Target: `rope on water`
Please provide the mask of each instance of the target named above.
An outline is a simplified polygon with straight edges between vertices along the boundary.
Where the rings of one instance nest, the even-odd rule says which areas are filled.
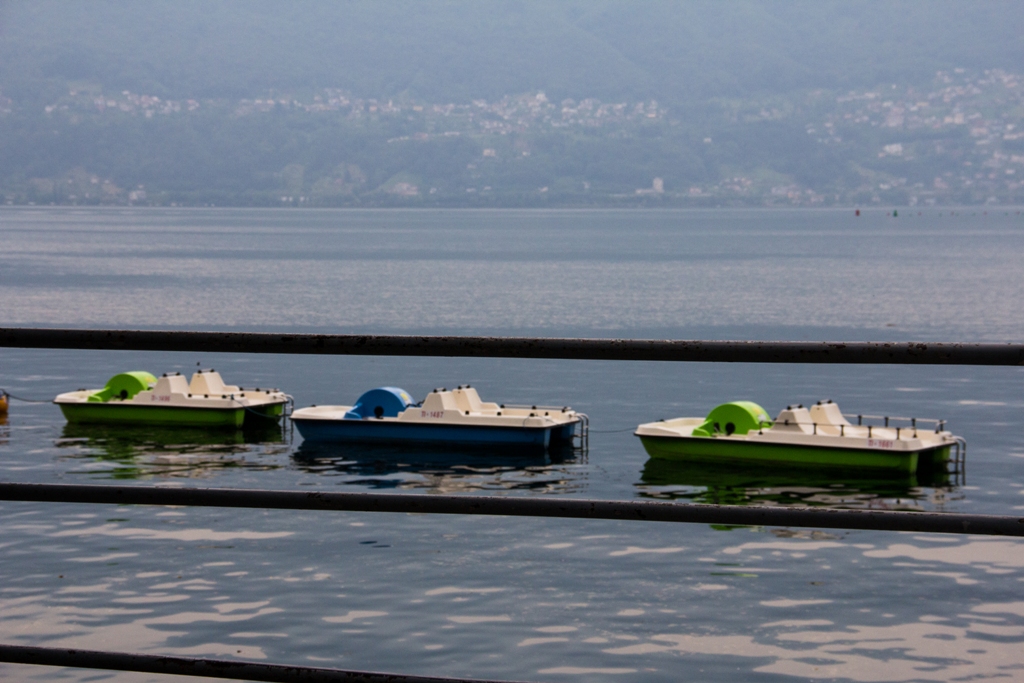
[[[0,389],[0,397],[6,397],[18,401],[26,403],[42,404],[45,403],[52,403],[52,399],[45,399],[41,400],[25,398],[11,394],[5,390]]]

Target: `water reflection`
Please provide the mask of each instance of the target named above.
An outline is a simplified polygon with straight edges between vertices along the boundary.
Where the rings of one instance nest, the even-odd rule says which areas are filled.
[[[649,658],[662,654],[710,656],[718,658],[745,658],[751,661],[752,669],[760,674],[811,680],[836,679],[867,682],[886,681],[942,681],[996,678],[1012,680],[1020,670],[1019,655],[1024,639],[1024,627],[1017,604],[982,604],[952,618],[924,615],[918,620],[905,623],[835,625],[831,620],[819,618],[783,619],[760,625],[759,633],[729,635],[695,632],[668,632],[655,635],[644,641],[605,649],[606,654]]]
[[[644,465],[638,485],[642,497],[687,500],[700,503],[739,505],[784,505],[847,508],[899,509],[914,510],[937,507],[962,496],[960,489],[951,483],[951,475],[943,470],[920,471],[916,474],[901,473],[872,478],[862,473],[838,470],[725,465],[681,462],[652,458]]]
[[[300,470],[323,476],[342,476],[350,484],[379,489],[424,489],[445,493],[494,490],[506,491],[521,490],[539,493],[577,493],[585,487],[586,473],[582,467],[586,462],[586,455],[577,449],[567,448],[538,452],[531,449],[469,448],[461,447],[456,450],[398,445],[330,444],[303,442],[292,456],[294,466]]]
[[[128,425],[96,425],[67,423],[55,445],[65,451],[64,458],[81,460],[87,471],[105,473],[107,477],[117,479],[133,479],[146,476],[179,477],[208,476],[212,471],[233,467],[276,469],[279,465],[252,459],[256,456],[284,452],[291,435],[284,427],[274,424],[259,425],[239,430],[217,430],[183,427],[159,427]]]

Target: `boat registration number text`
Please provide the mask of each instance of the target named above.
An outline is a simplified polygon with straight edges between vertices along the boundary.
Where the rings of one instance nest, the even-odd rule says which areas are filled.
[[[868,447],[885,448],[894,448],[894,440],[888,440],[868,439]]]
[[[156,402],[170,402],[171,398],[172,397],[168,395],[164,396],[153,395],[151,397],[151,401]]]
[[[444,417],[444,411],[431,411],[421,410],[421,418],[432,418],[439,419]]]

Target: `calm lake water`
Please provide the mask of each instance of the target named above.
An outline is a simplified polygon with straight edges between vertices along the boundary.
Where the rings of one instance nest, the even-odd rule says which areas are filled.
[[[1024,676],[1024,542],[999,538],[581,521],[1,503],[0,513],[0,642],[247,659],[420,674],[550,681],[889,681],[1014,680]],[[695,338],[1019,341],[1024,339],[1024,217],[1015,209],[902,212],[794,211],[333,211],[0,209],[0,325]],[[569,404],[591,416],[590,451],[542,456],[306,446],[289,429],[235,434],[67,426],[55,405],[15,403],[0,431],[0,478],[6,481],[455,493],[851,507],[1017,514],[1024,509],[1023,369],[899,367],[278,356],[0,349],[0,387],[19,397],[46,399],[135,368],[157,373],[215,366],[229,383],[281,387],[299,404],[349,403],[371,387],[397,384],[421,399],[432,387],[472,383],[486,401]],[[631,431],[640,421],[704,413],[724,400],[754,399],[774,414],[787,404],[833,398],[846,412],[941,417],[969,443],[966,479],[857,480],[824,475],[687,467],[649,460]],[[153,676],[0,665],[0,676],[20,680],[161,681]]]

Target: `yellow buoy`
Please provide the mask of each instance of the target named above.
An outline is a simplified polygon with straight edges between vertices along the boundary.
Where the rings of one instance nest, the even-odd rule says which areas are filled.
[[[5,392],[0,391],[0,415],[4,415],[7,414],[9,405],[8,394]]]

